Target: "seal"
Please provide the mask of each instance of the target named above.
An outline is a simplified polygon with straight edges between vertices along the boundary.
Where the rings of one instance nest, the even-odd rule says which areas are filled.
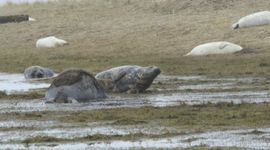
[[[246,16],[241,18],[238,22],[234,23],[232,26],[233,29],[237,29],[241,28],[257,26],[265,25],[269,25],[270,23],[270,11],[260,11],[262,12],[257,12]]]
[[[42,78],[46,78],[53,77],[55,73],[51,70],[50,69],[39,66],[33,66],[26,68],[24,71],[24,75],[25,79],[29,79]]]
[[[79,102],[86,102],[90,100],[97,99],[102,99],[107,97],[103,88],[95,78],[94,76],[87,72],[83,70],[79,69],[71,69],[65,71],[61,73],[54,79],[49,88],[45,96],[46,103],[47,102],[54,102],[65,103],[70,101],[71,100],[75,100]]]
[[[51,48],[67,45],[68,43],[68,42],[64,40],[57,38],[54,36],[51,36],[43,38],[37,40],[36,45],[37,48]]]
[[[153,81],[161,72],[161,71],[158,67],[154,66],[143,67],[134,65],[124,65],[126,66],[121,66],[114,68],[109,69],[109,70],[98,73],[95,77],[99,81],[106,91],[113,92],[118,92],[137,93],[143,92],[148,88],[149,88]]]
[[[236,44],[224,41],[221,41],[217,42],[213,42],[202,44],[193,48],[190,52],[183,56],[200,56],[205,55],[222,54],[230,54],[238,52],[243,50],[244,49],[240,46]]]

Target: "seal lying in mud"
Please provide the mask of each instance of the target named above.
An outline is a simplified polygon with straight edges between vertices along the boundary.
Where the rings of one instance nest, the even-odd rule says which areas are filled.
[[[118,67],[99,73],[95,76],[96,78],[101,84],[105,89],[106,91],[119,92],[137,93],[145,91],[151,85],[153,81],[160,73],[161,72],[159,68],[154,66],[144,67],[137,66],[133,65],[125,65],[127,66],[122,66]]]
[[[233,29],[243,28],[246,27],[250,27],[264,25],[269,25],[270,23],[270,11],[262,11],[260,12],[254,13],[246,16],[242,18],[236,23],[235,22],[232,26]]]
[[[85,102],[89,100],[106,98],[107,97],[105,93],[103,88],[93,76],[87,72],[83,70],[75,69],[71,69],[66,71],[65,71],[58,75],[51,84],[45,96],[46,101],[49,102],[54,102],[65,103],[70,101],[68,100],[75,100],[79,102]]]
[[[53,36],[49,36],[49,37],[42,38],[37,40],[36,45],[37,48],[51,48],[67,45],[68,43],[68,42],[64,40],[57,38]]]
[[[50,69],[39,66],[33,66],[26,68],[24,71],[24,75],[25,79],[43,78],[46,78],[54,76],[54,72],[51,70]]]
[[[221,54],[228,54],[244,52],[248,53],[249,52],[253,52],[253,50],[248,48],[243,48],[240,46],[229,42],[223,41],[219,41],[221,42],[213,42],[200,45],[194,48],[188,53],[185,55],[183,56],[200,56],[204,55]]]
[[[30,15],[14,15],[12,16],[0,16],[0,24],[15,22],[17,23],[25,21],[34,21],[36,20],[30,17],[28,16]]]

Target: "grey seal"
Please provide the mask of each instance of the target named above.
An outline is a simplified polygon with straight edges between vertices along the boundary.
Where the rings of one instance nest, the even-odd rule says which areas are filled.
[[[99,81],[106,91],[114,92],[118,92],[137,93],[143,92],[148,88],[149,88],[153,81],[161,72],[161,71],[158,67],[154,66],[143,67],[134,65],[124,65],[126,66],[122,66],[110,69],[99,73],[95,76],[98,81]]]
[[[49,88],[45,96],[46,103],[47,102],[53,102],[66,103],[72,100],[75,100],[79,102],[86,102],[90,100],[97,99],[102,99],[107,97],[103,88],[98,82],[93,75],[83,70],[79,69],[70,69],[61,73],[54,79]]]
[[[55,72],[50,69],[39,66],[33,66],[26,68],[24,71],[24,75],[25,79],[29,79],[42,78],[46,78],[54,76]]]

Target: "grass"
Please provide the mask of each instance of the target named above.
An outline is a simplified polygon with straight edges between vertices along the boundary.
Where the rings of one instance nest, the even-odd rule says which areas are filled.
[[[244,104],[234,105],[230,103],[219,103],[217,104],[194,105],[196,106],[183,105],[171,107],[158,108],[154,107],[130,108],[123,108],[100,110],[94,110],[74,112],[30,112],[10,113],[0,114],[0,120],[11,119],[20,119],[43,120],[56,120],[67,123],[81,123],[114,121],[113,125],[136,125],[143,124],[156,125],[176,128],[180,131],[197,132],[209,130],[218,130],[236,128],[249,128],[256,127],[256,128],[268,126],[270,123],[270,115],[264,115],[270,113],[270,104],[267,103],[263,104]]]
[[[3,99],[5,100],[10,99],[22,99],[26,100],[29,99],[27,100],[32,99],[39,99],[44,97],[44,90],[36,90],[38,91],[34,91],[23,93],[17,93],[8,95],[4,92],[0,91],[0,100]]]
[[[28,14],[38,20],[34,22],[13,23],[0,25],[1,34],[0,39],[0,71],[5,72],[21,72],[27,67],[34,65],[39,65],[51,68],[59,72],[69,68],[81,68],[95,73],[116,66],[128,64],[135,64],[144,66],[149,65],[155,65],[160,67],[165,74],[193,74],[238,75],[248,74],[257,75],[269,75],[270,69],[268,65],[270,62],[269,58],[270,54],[268,34],[269,26],[265,26],[243,29],[232,31],[230,25],[243,16],[259,10],[268,9],[269,4],[267,0],[249,1],[242,2],[234,0],[229,2],[224,0],[220,1],[207,1],[207,3],[203,0],[194,1],[184,0],[146,1],[134,0],[120,0],[116,1],[106,0],[82,0],[78,2],[70,1],[44,3],[37,3],[33,5],[8,5],[0,8],[1,15],[22,14]],[[194,47],[203,43],[224,40],[236,43],[246,47],[257,49],[258,53],[241,55],[242,54],[231,55],[196,57],[183,57],[184,54],[188,52]],[[37,39],[49,35],[54,35],[67,41],[71,44],[62,48],[44,49],[35,49],[35,43]]]

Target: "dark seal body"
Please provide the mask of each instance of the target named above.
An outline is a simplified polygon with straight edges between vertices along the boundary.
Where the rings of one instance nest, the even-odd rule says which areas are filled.
[[[26,79],[30,79],[43,78],[48,78],[54,76],[54,72],[51,70],[50,69],[39,66],[33,66],[26,68],[24,71],[24,75]]]
[[[72,69],[63,72],[56,77],[50,86],[45,96],[45,100],[52,102],[67,102],[70,100],[75,100],[79,102],[86,102],[93,99],[102,99],[107,97],[105,93],[103,88],[93,76],[87,72],[83,70],[76,69]]]
[[[154,66],[143,67],[134,65],[124,65],[126,66],[122,66],[110,69],[97,74],[95,77],[99,81],[106,91],[116,92],[120,92],[137,93],[143,92],[148,88],[149,88],[155,78],[159,75],[161,71],[158,67]]]
[[[27,15],[15,15],[11,16],[0,16],[0,24],[8,23],[15,22],[17,23],[25,21],[29,21],[29,16]]]

